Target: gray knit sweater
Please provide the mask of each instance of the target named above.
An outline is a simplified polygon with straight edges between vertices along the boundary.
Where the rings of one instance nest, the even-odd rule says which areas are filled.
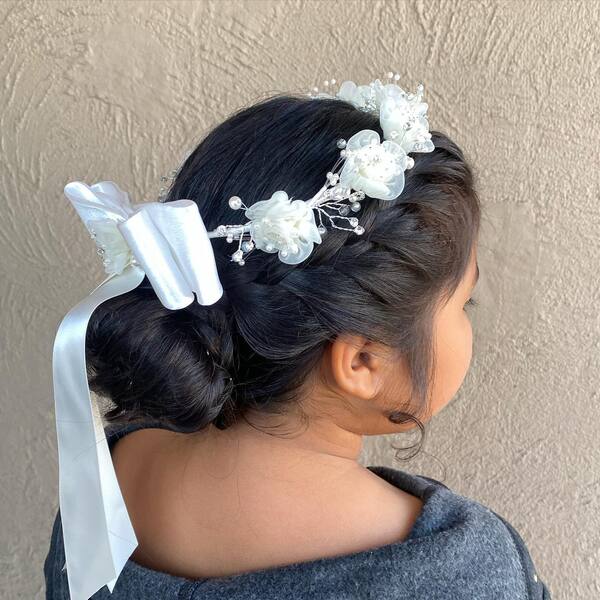
[[[455,493],[439,481],[383,466],[368,466],[370,470],[390,483],[423,499],[423,509],[407,538],[403,541],[356,553],[267,569],[229,577],[192,580],[149,569],[129,560],[118,578],[112,594],[104,587],[93,596],[93,600],[224,600],[279,600],[283,599],[328,600],[374,599],[381,600],[549,600],[550,593],[537,574],[528,551],[522,539],[512,526],[496,513],[473,500]],[[57,514],[44,567],[47,600],[69,600],[66,572],[61,570],[65,562],[59,511]],[[106,428],[109,448],[123,435],[140,428],[165,426],[158,422]]]

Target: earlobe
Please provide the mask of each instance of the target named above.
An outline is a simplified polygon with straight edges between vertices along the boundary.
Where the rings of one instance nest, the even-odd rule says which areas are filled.
[[[379,361],[369,350],[371,342],[359,336],[342,336],[332,342],[330,353],[330,367],[333,380],[340,389],[347,394],[364,399],[371,399],[377,391],[377,386],[380,376],[380,368]]]

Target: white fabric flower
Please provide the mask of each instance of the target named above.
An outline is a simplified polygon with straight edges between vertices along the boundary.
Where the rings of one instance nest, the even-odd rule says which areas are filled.
[[[370,104],[374,98],[373,91],[370,85],[364,85],[358,86],[352,81],[345,81],[341,84],[336,96],[340,99],[349,102],[357,108],[364,110],[368,110]]]
[[[103,264],[107,274],[120,274],[130,264],[134,257],[125,239],[117,227],[117,221],[108,218],[87,221],[86,226],[97,245],[99,250],[103,257]]]
[[[370,84],[358,86],[353,81],[343,81],[335,97],[349,102],[359,109],[378,114],[385,139],[392,140],[401,145],[406,153],[417,152],[431,152],[434,148],[429,130],[429,124],[425,115],[429,105],[421,101],[423,89],[420,85],[416,94],[410,94],[394,83],[383,84],[378,78]]]
[[[362,110],[378,113],[382,103],[387,96],[407,95],[398,85],[392,83],[383,84],[378,78],[370,84],[358,86],[352,81],[345,81],[341,84],[336,96],[341,99],[351,103],[357,108]]]
[[[410,98],[401,94],[393,94],[385,96],[380,107],[380,124],[386,139],[392,139],[401,146],[407,154],[413,152],[431,152],[434,148],[429,130],[429,124],[425,114],[428,108],[428,104],[420,101],[420,93]]]
[[[285,191],[276,191],[269,200],[256,202],[245,211],[245,215],[250,221],[250,231],[257,248],[267,252],[278,252],[280,261],[289,264],[297,264],[306,259],[312,251],[314,244],[322,241],[316,223],[313,209],[303,200],[295,200],[291,201]]]
[[[387,139],[381,143],[379,133],[369,129],[360,131],[349,139],[346,146],[346,157],[340,176],[340,184],[355,190],[362,191],[370,197],[385,200],[392,200],[399,196],[403,189],[405,180],[404,175],[409,159],[402,147],[393,141]]]

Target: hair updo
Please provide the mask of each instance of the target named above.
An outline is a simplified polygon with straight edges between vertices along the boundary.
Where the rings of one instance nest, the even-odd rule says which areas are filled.
[[[105,416],[108,421],[157,420],[180,432],[197,432],[211,423],[224,430],[250,409],[283,415],[331,342],[341,333],[356,334],[396,349],[407,361],[411,377],[411,405],[426,406],[434,361],[432,331],[434,308],[441,297],[450,297],[464,276],[479,228],[480,208],[471,169],[458,146],[442,133],[432,131],[433,153],[414,153],[415,167],[405,172],[405,187],[396,201],[385,201],[366,197],[357,216],[365,230],[364,235],[330,228],[308,258],[298,265],[282,264],[277,255],[255,250],[241,267],[231,260],[232,247],[223,237],[211,240],[224,293],[217,303],[206,307],[194,302],[182,310],[170,311],[159,302],[146,277],[138,288],[100,304],[91,317],[85,342],[91,389],[112,401],[113,406]],[[230,209],[227,199],[239,195],[247,206],[270,197],[277,190],[285,190],[290,197],[307,200],[317,192],[340,153],[336,143],[363,129],[375,130],[383,137],[378,116],[361,111],[345,101],[279,95],[240,110],[212,130],[186,160],[174,180],[165,201],[187,198],[196,201],[208,231],[220,224],[244,223],[243,212]],[[412,420],[424,431],[418,416],[402,411],[402,399],[388,418],[396,423]]]

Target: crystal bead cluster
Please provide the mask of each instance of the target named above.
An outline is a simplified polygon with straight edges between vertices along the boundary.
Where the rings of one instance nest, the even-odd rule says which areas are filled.
[[[157,200],[159,202],[164,202],[166,198],[169,188],[176,177],[178,172],[175,168],[175,170],[171,170],[168,176],[164,175],[160,177],[160,181],[166,185],[161,186]],[[172,182],[168,184],[166,182]]]
[[[90,236],[96,244],[98,253],[102,259],[103,266],[106,273],[110,275],[117,273],[121,273],[125,267],[131,264],[138,264],[126,241],[118,229],[116,221],[107,218],[87,221],[87,226]]]
[[[358,108],[367,112],[378,113],[379,107],[376,90],[378,80],[376,80],[365,86],[358,86],[358,88],[362,88],[360,93],[362,100],[356,103]],[[330,98],[335,97],[340,97],[340,91],[344,89],[344,85],[354,82],[345,82],[339,87],[334,95],[327,92],[336,90],[337,80],[333,78],[330,80],[324,80],[323,85],[327,91],[321,92],[318,87],[313,87],[308,94],[310,97],[317,98],[326,97]],[[401,78],[401,74],[388,71],[385,76],[389,83],[398,82]]]
[[[94,229],[90,228],[90,238],[96,242],[97,246],[97,253],[103,260],[103,267],[108,268],[112,261],[107,257],[105,256],[107,247],[106,244],[97,241],[97,235]]]

